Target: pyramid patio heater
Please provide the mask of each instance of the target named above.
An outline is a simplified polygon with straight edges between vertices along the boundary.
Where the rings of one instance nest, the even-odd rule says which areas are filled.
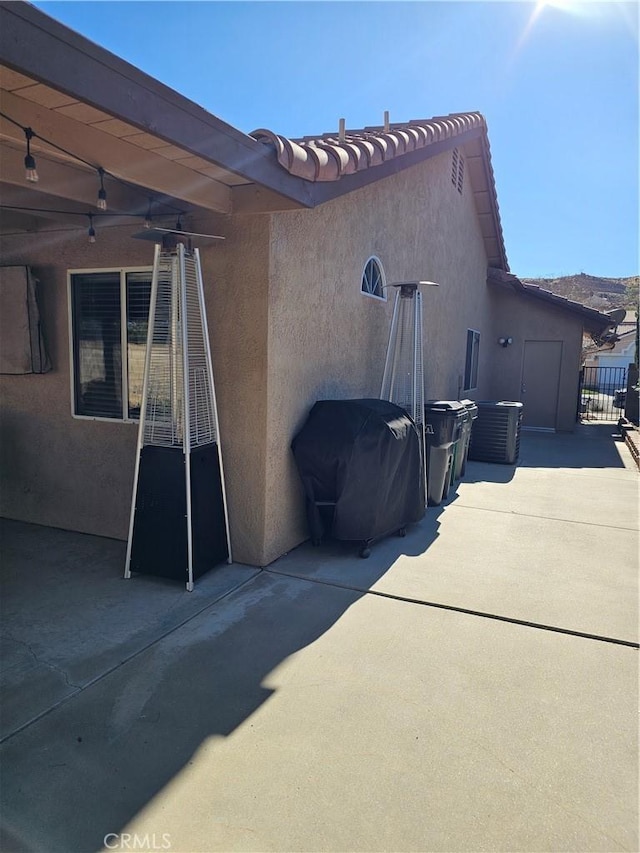
[[[193,589],[195,579],[223,560],[232,561],[217,411],[199,251],[191,248],[190,237],[214,237],[156,228],[132,236],[156,242],[152,281],[144,377],[125,573],[127,579],[133,573],[150,574],[184,581],[189,592]]]
[[[427,496],[425,430],[425,403],[422,304],[422,295],[419,286],[438,286],[437,282],[425,281],[399,282],[388,285],[397,288],[388,343],[380,398],[392,402],[406,410],[419,430],[425,490]]]

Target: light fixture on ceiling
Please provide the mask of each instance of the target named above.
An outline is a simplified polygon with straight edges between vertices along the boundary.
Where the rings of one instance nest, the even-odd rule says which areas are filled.
[[[97,172],[100,182],[96,205],[100,212],[94,215],[103,215],[107,210],[107,194],[104,184],[104,179],[107,174],[111,180],[137,192],[143,192],[140,188],[114,175],[106,170],[40,134],[31,127],[27,127],[0,109],[0,117],[17,127],[25,134],[26,144],[26,154],[24,158],[25,180],[31,183],[38,183],[39,177],[36,166],[36,160],[31,151],[31,140],[35,138],[40,140],[48,146],[83,164]],[[162,207],[174,211],[178,216],[177,229],[182,231],[182,225],[180,219],[184,212],[168,202],[148,197],[148,208],[144,223],[146,229],[152,229],[153,225],[151,213],[151,206],[154,200],[157,206],[155,215],[162,215]],[[46,208],[36,208],[20,206],[11,206],[0,204],[1,209],[16,209],[47,213],[53,211]],[[139,207],[136,213],[113,213],[109,216],[140,216]],[[57,212],[72,215],[84,216],[89,214],[66,210]]]
[[[89,243],[96,243],[96,233],[95,229],[93,225],[93,215],[87,213],[89,221],[89,227],[88,231]]]
[[[26,139],[27,151],[24,161],[25,169],[25,177],[28,182],[37,183],[39,179],[36,167],[36,163],[35,159],[31,153],[30,146],[31,139],[33,138],[34,134],[33,130],[28,126],[24,131]]]

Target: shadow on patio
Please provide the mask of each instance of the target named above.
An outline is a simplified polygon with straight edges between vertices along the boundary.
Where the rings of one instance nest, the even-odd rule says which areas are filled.
[[[307,584],[242,565],[220,566],[201,578],[189,594],[179,584],[147,576],[122,580],[126,543],[2,519],[3,633],[3,850],[58,851],[101,849],[106,834],[119,831],[180,772],[189,767],[195,752],[212,737],[229,735],[273,694],[265,684],[269,675],[284,661],[325,633],[364,592]],[[334,564],[344,574],[365,564],[372,585],[403,553],[424,553],[437,535],[440,508],[430,508],[422,523],[409,527],[406,538],[390,537],[374,545],[369,561],[359,559],[356,547],[330,543],[313,550],[324,564]],[[36,743],[47,743],[46,775],[34,769],[44,756]],[[37,821],[24,803],[25,784],[29,789],[29,801],[38,802]]]
[[[191,778],[205,755],[216,802],[194,802],[194,821],[225,811],[224,793],[234,780],[223,774],[225,745],[238,730],[247,738],[261,716],[253,714],[278,692],[283,671],[322,636],[341,636],[342,617],[359,601],[387,602],[375,611],[398,645],[399,660],[405,661],[402,642],[415,649],[411,678],[418,677],[425,658],[440,655],[464,624],[476,631],[505,623],[481,618],[484,611],[539,623],[536,635],[549,636],[543,624],[614,637],[613,643],[631,639],[637,625],[632,589],[636,576],[633,563],[634,521],[628,499],[638,483],[631,473],[597,469],[624,467],[614,438],[581,430],[577,436],[524,435],[521,464],[512,480],[514,467],[469,463],[466,478],[443,506],[429,509],[424,520],[408,529],[406,538],[390,537],[376,544],[368,561],[359,559],[356,548],[334,542],[315,548],[304,544],[262,571],[244,566],[223,566],[203,577],[189,595],[180,585],[148,577],[122,581],[125,543],[6,521],[1,523],[4,578],[3,624],[6,635],[3,767],[3,850],[51,853],[101,849],[107,833],[118,833],[150,809],[169,807],[175,786]],[[451,609],[470,608],[479,613],[463,615],[420,607],[420,631],[442,623],[442,635],[423,646],[419,635],[405,636],[405,622],[389,598],[416,603],[441,602]],[[292,720],[278,716],[283,738],[309,737],[321,760],[323,719]],[[608,492],[617,502],[616,528],[605,541],[596,490],[601,479],[619,480]],[[361,670],[375,680],[376,660],[388,647],[369,649],[363,637],[367,657],[349,661],[338,685],[358,685]],[[287,767],[260,765],[260,746],[255,750],[256,772],[285,786]],[[303,683],[288,686],[296,695],[310,687],[323,690],[312,664]],[[518,627],[527,643],[535,628]],[[245,837],[234,849],[254,849]],[[537,457],[544,473],[531,470]],[[591,473],[560,470],[591,467]],[[498,636],[494,627],[482,642]],[[249,824],[252,803],[244,804]]]

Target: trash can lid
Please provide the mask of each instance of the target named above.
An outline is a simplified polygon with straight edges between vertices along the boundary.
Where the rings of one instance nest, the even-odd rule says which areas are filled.
[[[466,408],[466,410],[471,414],[472,418],[478,417],[477,416],[478,407],[475,401],[469,399],[465,399],[459,402]]]
[[[467,410],[460,401],[454,400],[430,400],[425,403],[425,411],[438,411],[442,412],[447,411],[457,415],[462,413]]]

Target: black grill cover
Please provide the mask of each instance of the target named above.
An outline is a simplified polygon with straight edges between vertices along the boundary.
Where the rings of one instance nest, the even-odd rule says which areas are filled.
[[[375,399],[319,401],[315,403],[305,424],[292,442],[292,448],[306,495],[309,526],[312,539],[319,542],[325,532],[318,502],[335,502],[335,510],[329,535],[342,540],[371,540],[391,533],[422,518],[425,510],[424,482],[422,470],[419,433],[412,420],[403,409],[390,402]]]

